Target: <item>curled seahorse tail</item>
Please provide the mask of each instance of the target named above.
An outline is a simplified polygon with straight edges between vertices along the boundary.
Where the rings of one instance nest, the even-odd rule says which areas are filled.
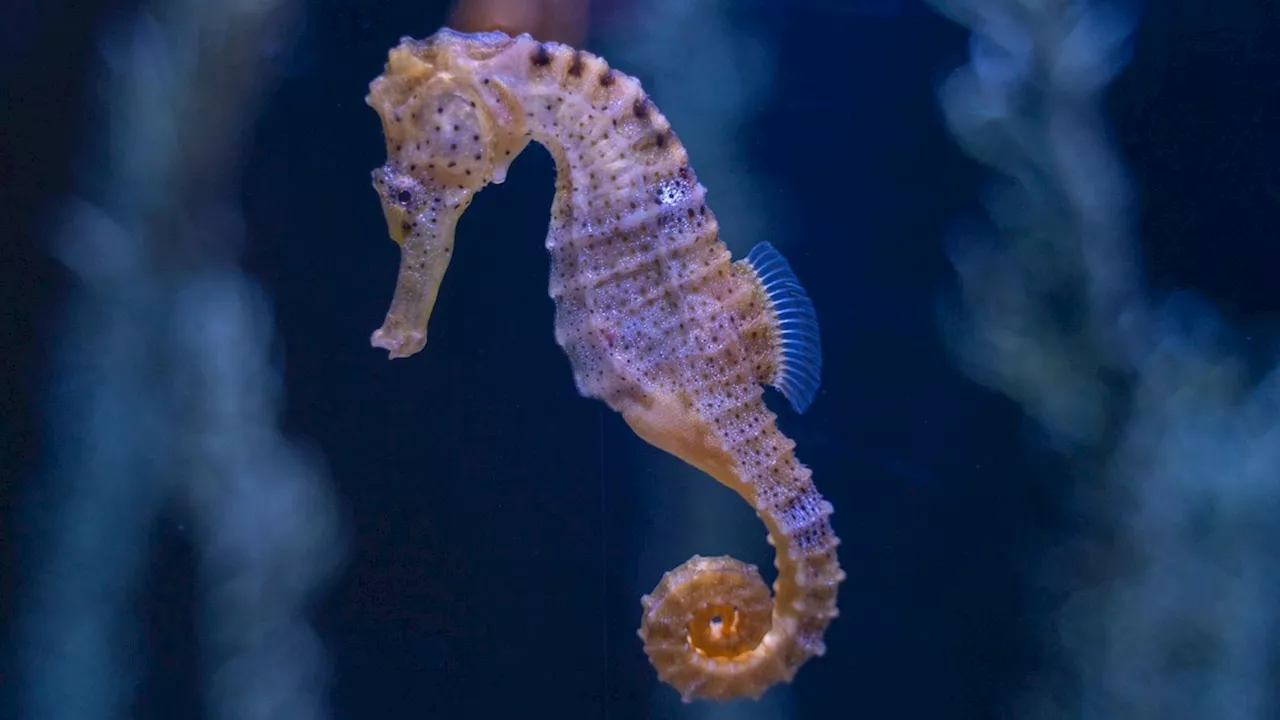
[[[727,556],[708,558],[696,556],[664,575],[652,594],[641,598],[645,616],[638,634],[660,679],[675,688],[686,703],[696,699],[726,700],[743,697],[758,699],[766,689],[780,681],[791,681],[799,665],[786,663],[782,654],[769,651],[762,642],[772,627],[772,597],[756,567]]]
[[[662,680],[673,686],[687,703],[695,699],[724,700],[742,697],[757,699],[772,685],[791,681],[803,663],[826,652],[823,637],[830,622],[839,614],[836,605],[838,586],[846,577],[837,560],[838,540],[829,523],[833,508],[815,489],[809,469],[798,462],[791,451],[792,445],[767,421],[760,433],[776,451],[776,457],[742,457],[735,465],[749,470],[747,478],[717,477],[754,505],[769,531],[768,541],[776,548],[777,579],[772,599],[756,568],[729,557],[707,558],[696,556],[664,576],[653,592],[642,600],[644,612],[640,634],[647,655]]]

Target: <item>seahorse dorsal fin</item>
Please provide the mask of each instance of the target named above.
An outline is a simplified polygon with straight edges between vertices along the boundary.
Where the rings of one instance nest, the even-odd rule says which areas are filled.
[[[822,361],[819,329],[814,305],[785,258],[769,242],[762,242],[753,247],[745,260],[755,270],[777,320],[777,360],[773,376],[767,383],[782,392],[796,412],[803,414],[812,402],[820,385]]]

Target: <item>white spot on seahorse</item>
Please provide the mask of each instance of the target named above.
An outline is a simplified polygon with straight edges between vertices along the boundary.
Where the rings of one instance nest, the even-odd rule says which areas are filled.
[[[658,184],[655,195],[658,203],[662,205],[671,205],[680,203],[690,196],[690,187],[688,182],[680,179],[669,179]]]

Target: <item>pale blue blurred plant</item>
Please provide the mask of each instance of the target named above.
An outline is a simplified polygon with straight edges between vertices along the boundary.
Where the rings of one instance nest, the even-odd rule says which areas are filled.
[[[299,8],[289,0],[172,1],[155,3],[108,34],[101,45],[104,134],[89,144],[80,197],[66,201],[52,248],[73,273],[64,325],[56,343],[54,389],[45,406],[50,431],[45,466],[26,502],[30,526],[19,647],[22,718],[90,720],[133,716],[144,618],[134,616],[158,522],[176,517],[188,531],[197,565],[201,663],[207,717],[241,720],[324,717],[326,666],[323,650],[305,615],[341,559],[342,538],[332,495],[318,459],[283,437],[276,426],[281,399],[279,372],[273,361],[271,315],[262,292],[235,264],[245,232],[234,204],[246,134],[271,79],[269,50],[286,34]]]
[[[1074,538],[1049,553],[1039,582],[1054,578],[1065,600],[1046,624],[1044,673],[1014,705],[1013,717],[1244,720],[1276,717],[1280,592],[1280,370],[1253,374],[1231,353],[1232,333],[1204,304],[1184,294],[1160,299],[1144,288],[1135,255],[1128,184],[1102,115],[1103,90],[1124,65],[1135,17],[1120,4],[1082,0],[930,0],[936,9],[972,29],[971,62],[946,80],[939,94],[951,131],[964,150],[999,173],[988,199],[997,237],[966,236],[953,247],[962,292],[959,311],[947,315],[947,337],[968,374],[1018,402],[1076,468],[1071,513],[1079,513]],[[1067,558],[1076,569],[1064,578]]]

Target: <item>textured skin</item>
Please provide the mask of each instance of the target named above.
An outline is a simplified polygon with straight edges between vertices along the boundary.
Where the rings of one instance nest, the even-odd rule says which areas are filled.
[[[421,350],[437,290],[449,262],[457,220],[483,185],[503,181],[509,164],[531,140],[544,145],[554,158],[558,175],[546,245],[551,257],[550,294],[556,305],[555,337],[571,361],[578,391],[608,403],[641,438],[714,476],[756,508],[778,553],[773,600],[755,568],[729,558],[694,558],[666,575],[645,599],[640,638],[659,676],[687,700],[759,697],[770,685],[791,679],[803,662],[824,652],[823,633],[835,615],[838,584],[843,580],[829,518],[831,511],[762,400],[762,385],[773,381],[781,358],[777,318],[753,268],[743,261],[732,262],[682,145],[635,79],[610,69],[602,59],[566,46],[496,33],[462,34],[446,29],[423,41],[405,39],[391,52],[384,74],[373,81],[367,100],[382,118],[389,160],[373,173],[391,235],[403,251],[393,306],[371,343],[400,358]]]

